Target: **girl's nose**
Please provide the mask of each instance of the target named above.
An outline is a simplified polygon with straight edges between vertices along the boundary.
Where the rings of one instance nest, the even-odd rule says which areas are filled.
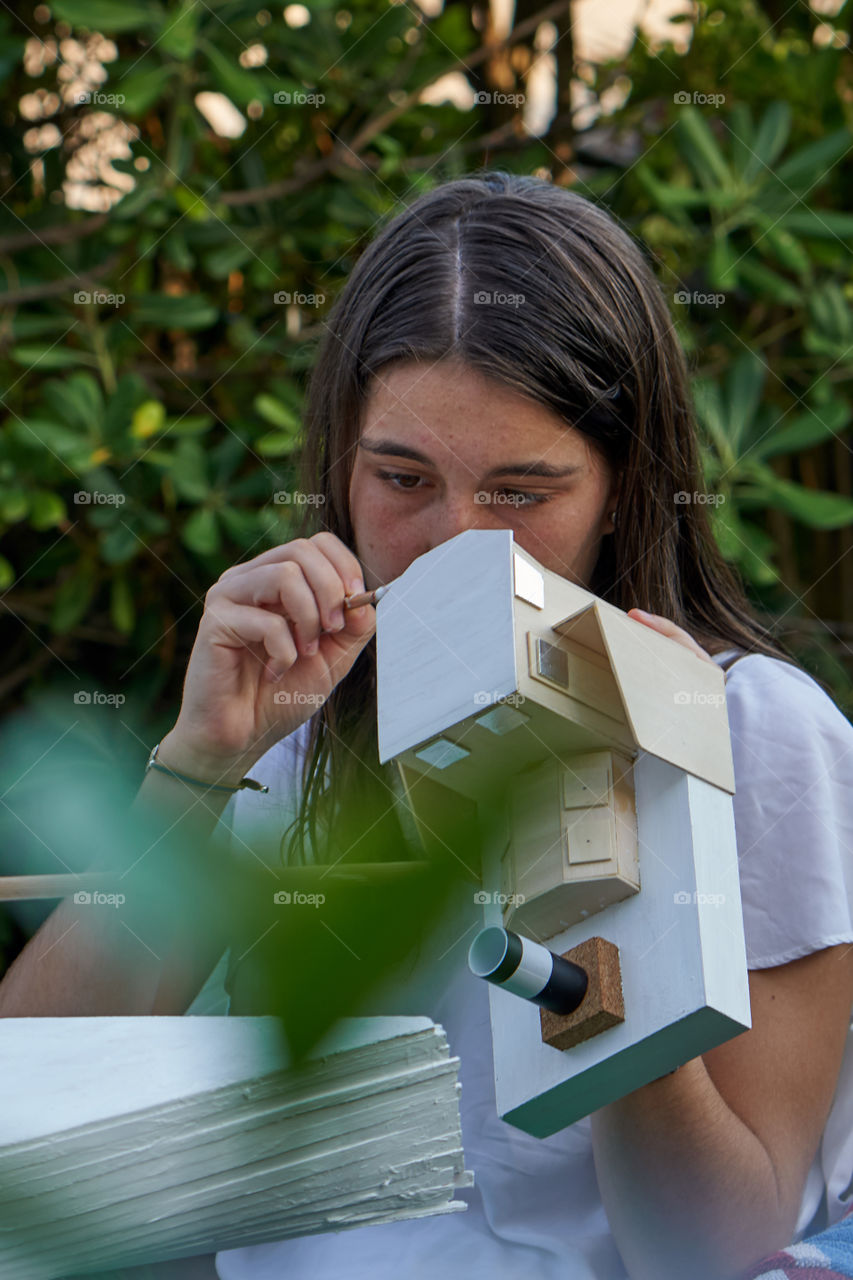
[[[430,549],[472,528],[500,528],[505,526],[505,511],[496,505],[491,499],[492,495],[482,490],[473,491],[447,499],[435,513],[435,517],[430,533]]]

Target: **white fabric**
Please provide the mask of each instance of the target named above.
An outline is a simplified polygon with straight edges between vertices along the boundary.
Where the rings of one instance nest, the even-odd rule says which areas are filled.
[[[404,1221],[220,1252],[215,1262],[221,1280],[417,1280],[517,1280],[520,1275],[552,1280],[627,1280],[597,1189],[588,1117],[546,1140],[534,1140],[498,1119],[495,1108],[487,984],[467,973],[466,950],[480,910],[466,901],[433,944],[450,976],[444,994],[410,1009],[395,1003],[391,985],[383,1012],[424,1012],[445,1027],[452,1052],[461,1056],[461,1117],[466,1166],[475,1172],[476,1187],[456,1193],[470,1206],[465,1212],[422,1220]],[[788,664],[757,654],[739,660],[728,674],[727,693],[737,790],[734,803],[749,968],[769,968],[839,942],[853,942],[853,728],[814,680]],[[827,1189],[828,1223],[836,1221],[848,1206],[841,1198],[853,1174],[853,1035],[851,1031],[833,1107],[806,1186],[795,1239],[807,1231]],[[236,849],[270,818],[283,829],[293,816],[300,785],[298,772],[308,728],[306,724],[257,762],[252,774],[270,783],[270,796],[237,792],[222,819],[233,828]]]

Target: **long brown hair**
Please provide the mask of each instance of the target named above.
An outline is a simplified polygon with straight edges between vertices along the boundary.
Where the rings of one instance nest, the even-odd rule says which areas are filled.
[[[324,498],[303,523],[303,537],[324,527],[355,548],[347,494],[370,383],[391,361],[455,359],[549,408],[586,436],[622,480],[615,534],[605,537],[589,589],[624,610],[638,607],[674,620],[713,653],[730,646],[794,662],[755,617],[739,580],[718,552],[703,502],[687,499],[702,491],[699,449],[686,361],[660,287],[638,245],[603,208],[574,192],[533,177],[484,170],[444,184],[416,199],[386,224],[358,259],[330,313],[312,372],[306,405],[301,487]],[[388,766],[379,766],[376,742],[374,637],[311,722],[299,815],[292,835],[290,857],[305,859],[305,832],[316,842],[320,802],[334,812],[340,795],[359,796],[366,832],[390,814]],[[484,305],[483,295],[520,293],[524,306]]]

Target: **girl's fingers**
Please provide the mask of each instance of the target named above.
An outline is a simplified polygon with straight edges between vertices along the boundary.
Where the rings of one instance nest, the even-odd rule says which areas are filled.
[[[237,604],[267,609],[291,622],[298,632],[298,642],[301,648],[318,638],[320,630],[332,630],[335,605],[323,608],[324,618],[318,606],[318,597],[334,601],[341,588],[340,581],[328,562],[311,568],[312,582],[307,581],[305,567],[294,558],[262,566],[217,583],[208,594],[208,606],[215,608],[217,600],[226,600]]]
[[[363,571],[357,557],[337,536],[328,531],[323,531],[308,539],[297,539],[270,549],[248,561],[233,566],[223,574],[220,580],[233,578],[261,566],[280,563],[289,559],[305,560],[306,555],[311,556],[311,562],[317,564],[315,556],[319,553],[335,570],[343,586],[343,594],[348,594],[353,590],[360,591],[364,589]]]
[[[668,619],[639,609],[634,608],[628,611],[628,616],[677,641],[703,659],[713,663],[713,658],[684,630]]]
[[[298,660],[299,655],[290,629],[285,619],[269,610],[241,605],[222,599],[208,612],[208,625],[213,628],[216,634],[210,638],[213,643],[236,648],[263,644],[271,659],[280,665],[289,666]]]

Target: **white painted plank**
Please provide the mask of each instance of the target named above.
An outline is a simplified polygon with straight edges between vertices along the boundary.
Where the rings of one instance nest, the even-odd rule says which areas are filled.
[[[289,1066],[290,1057],[278,1034],[280,1025],[275,1018],[163,1017],[145,1017],[3,1019],[0,1041],[0,1071],[5,1087],[4,1111],[0,1125],[0,1142],[3,1146],[127,1113],[128,1096],[133,1098],[133,1110],[166,1105],[171,1100],[216,1089],[236,1080],[251,1079]],[[343,1052],[427,1030],[434,1026],[427,1018],[343,1019],[311,1056]],[[111,1069],[98,1072],[96,1050]],[[402,1042],[397,1052],[408,1052]]]
[[[462,1209],[465,1203],[453,1201],[454,1188],[472,1185],[464,1168],[458,1107],[458,1059],[450,1057],[444,1032],[427,1018],[389,1017],[343,1020],[317,1048],[310,1063],[293,1069],[273,1018],[179,1018],[6,1019],[0,1059],[14,1103],[0,1129],[0,1183],[6,1212],[0,1226],[0,1272],[6,1280],[52,1280],[76,1271],[187,1256],[300,1234]],[[48,1088],[58,1084],[46,1115],[38,1110]],[[19,1141],[3,1142],[14,1130]]]

